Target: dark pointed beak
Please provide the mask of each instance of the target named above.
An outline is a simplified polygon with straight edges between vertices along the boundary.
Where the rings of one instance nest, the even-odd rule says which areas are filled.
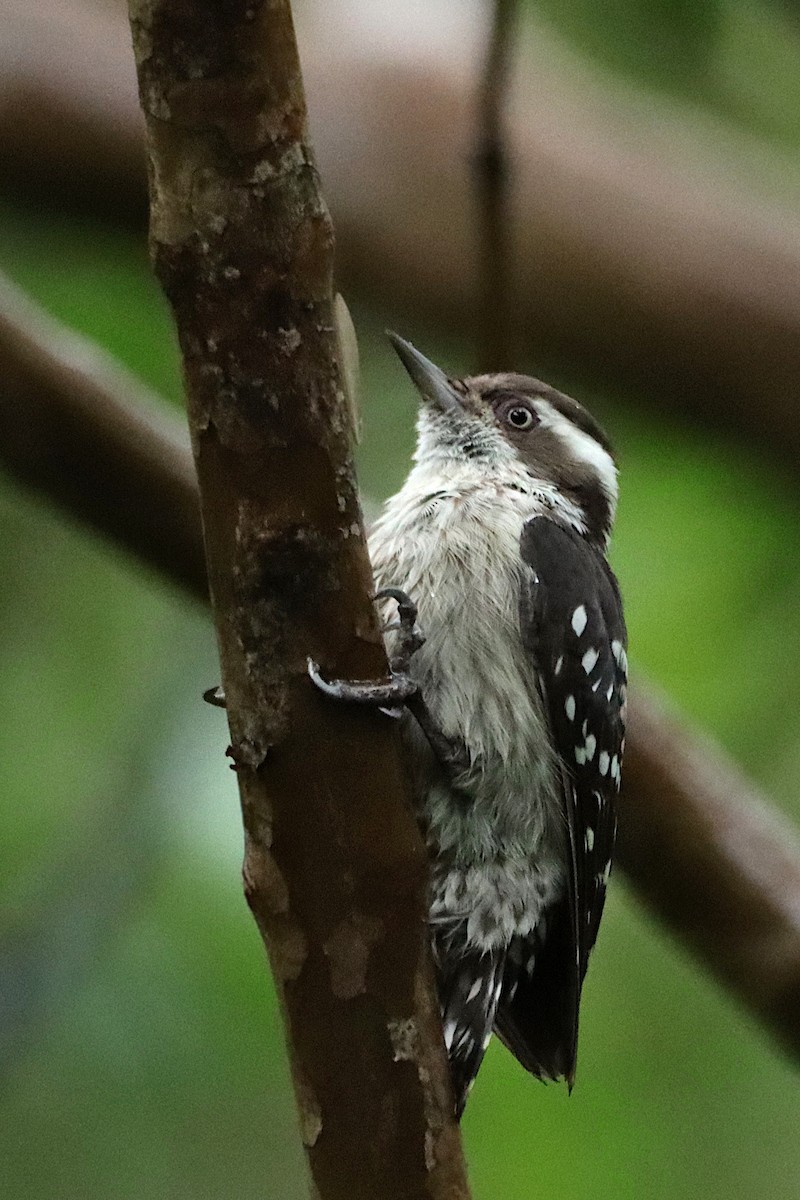
[[[387,335],[422,398],[445,412],[463,412],[463,399],[443,371],[418,351],[415,347],[392,331],[387,331]]]

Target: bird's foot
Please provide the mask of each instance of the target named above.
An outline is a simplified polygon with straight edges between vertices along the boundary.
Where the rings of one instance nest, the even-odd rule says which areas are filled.
[[[405,699],[405,705],[414,717],[429,743],[440,766],[454,787],[454,780],[465,772],[470,765],[463,743],[444,734],[432,714],[421,692],[417,688]],[[413,654],[424,645],[426,639],[417,625],[418,610],[411,598],[401,589],[389,587],[377,593],[376,600],[388,598],[397,601],[397,621],[384,627],[384,632],[398,631],[398,643],[390,664],[393,671],[407,676]]]
[[[398,632],[398,639],[390,664],[393,672],[408,675],[410,668],[411,658],[424,644],[426,639],[417,625],[418,608],[408,594],[399,588],[387,587],[379,591],[375,597],[376,601],[387,599],[395,600],[397,607],[397,620],[384,626],[383,633]]]
[[[390,661],[390,676],[387,681],[365,680],[325,680],[313,659],[308,658],[308,673],[317,688],[330,698],[377,707],[395,717],[401,715],[403,707],[418,693],[418,685],[411,677],[409,672],[412,655],[424,644],[424,638],[416,625],[417,607],[406,593],[396,588],[386,588],[376,593],[375,600],[392,599],[397,602],[397,620],[384,627],[383,632],[395,631],[399,634],[395,652]]]
[[[418,609],[408,594],[398,588],[389,587],[381,590],[375,596],[376,600],[392,599],[397,603],[397,620],[385,626],[383,632],[396,632],[398,636],[390,662],[390,677],[388,681],[358,680],[326,680],[321,676],[318,665],[309,658],[308,672],[315,685],[327,696],[339,700],[372,705],[395,717],[401,717],[404,707],[412,714],[432,748],[437,761],[453,787],[457,787],[455,780],[469,768],[470,764],[463,744],[447,736],[439,727],[410,672],[411,659],[426,641],[417,624]]]
[[[318,664],[308,657],[307,664],[308,673],[315,686],[327,696],[336,700],[374,706],[386,711],[393,715],[397,715],[396,710],[401,708],[417,690],[417,683],[406,675],[392,671],[389,680],[325,680],[321,674]]]

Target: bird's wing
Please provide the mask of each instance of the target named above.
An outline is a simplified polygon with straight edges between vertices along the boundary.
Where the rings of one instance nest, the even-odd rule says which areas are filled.
[[[573,531],[541,516],[526,523],[521,542],[522,557],[532,572],[532,583],[521,600],[520,617],[523,640],[536,665],[561,777],[561,796],[569,834],[568,891],[564,900],[544,914],[542,926],[530,941],[510,948],[506,982],[496,1023],[499,1034],[526,1067],[544,1078],[574,1077],[580,990],[601,919],[616,833],[616,805],[624,740],[627,676],[626,633],[618,585],[604,557]]]

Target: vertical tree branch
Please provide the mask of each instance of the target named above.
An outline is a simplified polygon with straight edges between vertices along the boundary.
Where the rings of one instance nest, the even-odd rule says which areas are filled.
[[[426,855],[406,795],[394,722],[383,715],[332,704],[316,692],[306,676],[307,655],[338,675],[374,679],[387,668],[370,596],[371,581],[350,451],[350,418],[338,356],[333,284],[333,236],[309,146],[301,76],[288,0],[129,0],[141,100],[147,120],[151,199],[151,248],[156,270],[173,307],[182,349],[192,437],[199,480],[208,569],[246,837],[245,891],[265,942],[282,1000],[302,1133],[317,1196],[324,1200],[458,1199],[468,1196],[428,953]]]
[[[492,0],[493,15],[479,93],[477,120],[478,126],[473,160],[477,205],[477,228],[481,300],[478,310],[478,343],[479,369],[484,371],[508,369],[512,359],[510,343],[511,324],[509,317],[512,299],[513,283],[510,267],[510,166],[506,142],[505,113],[510,53],[518,0]]]

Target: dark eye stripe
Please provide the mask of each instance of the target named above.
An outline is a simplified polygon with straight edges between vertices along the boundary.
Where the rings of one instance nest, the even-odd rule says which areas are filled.
[[[544,383],[531,377],[518,375],[507,376],[505,385],[489,387],[483,393],[483,397],[497,413],[503,402],[512,400],[524,402],[529,399],[544,399],[579,429],[590,436],[614,458],[613,446],[605,432],[599,424],[587,410],[575,400]]]

